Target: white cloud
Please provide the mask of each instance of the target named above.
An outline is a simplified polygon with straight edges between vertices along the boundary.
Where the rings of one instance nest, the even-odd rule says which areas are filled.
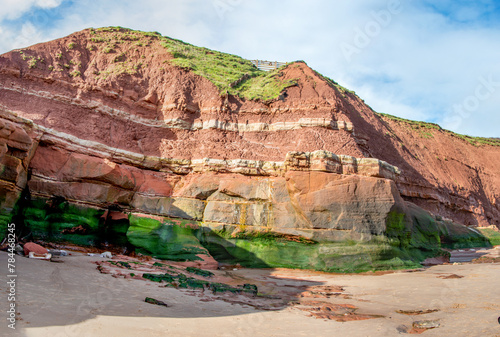
[[[48,9],[57,7],[61,4],[62,0],[2,0],[1,6],[2,10],[0,13],[0,19],[4,19],[6,18],[12,20],[17,18],[28,11],[33,7],[37,7],[43,9]]]
[[[22,48],[37,43],[48,40],[48,39],[44,37],[43,33],[38,30],[32,23],[29,22],[22,25],[20,29],[12,29],[6,28],[2,33],[2,38],[0,41],[0,48],[4,49],[5,51],[15,49]]]
[[[57,7],[61,4],[62,0],[36,0],[35,2],[37,6],[41,7],[42,8],[53,8]]]

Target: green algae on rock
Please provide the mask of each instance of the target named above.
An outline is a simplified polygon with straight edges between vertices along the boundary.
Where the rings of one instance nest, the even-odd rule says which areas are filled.
[[[129,242],[126,236],[129,225],[128,219],[115,219],[103,216],[109,211],[98,208],[66,201],[64,198],[51,198],[51,199],[36,197],[26,203],[18,213],[22,215],[23,223],[18,225],[25,228],[25,234],[31,233],[34,238],[41,240],[62,242],[66,242],[83,246],[90,246],[113,245],[119,247],[127,247]]]
[[[51,199],[35,198],[28,203],[27,207],[22,209],[25,221],[25,224],[36,238],[49,241],[65,241],[84,246],[94,246],[98,244],[97,240],[100,228],[99,224],[100,218],[105,211],[99,209],[75,204],[56,198]]]
[[[147,303],[154,304],[156,305],[168,307],[168,306],[165,302],[154,299],[155,298],[146,297],[144,301]]]
[[[227,284],[216,282],[211,282],[204,280],[197,279],[187,276],[182,273],[169,273],[167,272],[163,274],[158,274],[144,273],[143,278],[156,282],[164,282],[171,286],[178,288],[203,289],[210,289],[214,294],[228,292],[236,294],[249,294],[255,296],[258,294],[258,289],[256,285],[250,284],[245,284],[241,286],[232,286]]]
[[[478,228],[477,230],[483,235],[485,236],[492,246],[493,245],[500,245],[500,231],[493,228]]]
[[[214,276],[214,275],[212,272],[198,268],[194,267],[187,267],[186,270],[187,272],[191,273],[207,278]]]
[[[190,261],[203,260],[197,255],[208,255],[208,251],[201,244],[194,234],[198,230],[192,226],[192,222],[185,221],[181,221],[174,219],[164,218],[160,220],[134,214],[130,215],[130,226],[127,232],[127,237],[132,245],[136,247],[138,252],[162,259],[177,261]]]
[[[25,225],[30,229],[36,239],[67,242],[87,246],[96,245],[110,237],[115,237],[114,244],[133,248],[136,252],[166,260],[179,261],[203,261],[205,256],[222,263],[239,264],[245,267],[260,268],[288,268],[311,269],[330,272],[363,272],[373,270],[418,268],[425,258],[443,254],[441,248],[457,248],[489,246],[488,240],[478,232],[449,221],[437,220],[428,213],[414,205],[408,203],[405,214],[395,210],[388,213],[386,221],[386,232],[381,235],[371,236],[367,239],[358,241],[350,239],[331,241],[324,239],[316,241],[297,235],[284,234],[272,231],[247,230],[239,226],[224,226],[219,229],[209,227],[203,222],[133,213],[124,221],[113,224],[107,223],[107,230],[103,229],[106,223],[104,215],[105,211],[91,207],[70,203],[62,199],[52,199],[34,198],[25,205],[21,212],[24,216]],[[186,271],[209,278],[211,272],[191,267]],[[115,263],[125,268],[131,268],[126,262],[119,261]]]

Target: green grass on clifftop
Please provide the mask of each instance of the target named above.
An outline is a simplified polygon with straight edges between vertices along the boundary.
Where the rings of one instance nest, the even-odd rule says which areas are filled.
[[[277,98],[284,89],[290,86],[295,85],[295,81],[286,81],[281,79],[282,73],[282,68],[268,72],[262,71],[255,67],[250,61],[237,56],[199,47],[177,40],[166,37],[159,36],[162,44],[172,55],[174,59],[170,61],[173,64],[192,71],[197,74],[206,78],[216,85],[221,93],[227,93],[240,96],[249,99],[260,99],[265,100]]]
[[[449,133],[452,136],[463,140],[475,146],[485,145],[496,146],[500,146],[500,138],[496,138],[474,137],[471,136],[458,134],[448,130],[441,128],[438,124],[426,122],[409,120],[391,115],[383,113],[376,113],[384,118],[408,125],[411,129],[418,131],[423,138],[433,138],[433,130]]]
[[[92,37],[90,41],[98,43],[106,42],[112,50],[113,42],[134,41],[139,46],[147,46],[149,40],[158,40],[171,54],[173,58],[165,62],[191,71],[211,81],[218,89],[222,96],[227,93],[251,100],[269,100],[277,98],[284,89],[297,83],[293,80],[283,80],[282,68],[267,72],[260,70],[249,61],[238,56],[191,45],[182,41],[163,36],[157,32],[146,32],[136,31],[120,27],[106,27],[91,30]]]

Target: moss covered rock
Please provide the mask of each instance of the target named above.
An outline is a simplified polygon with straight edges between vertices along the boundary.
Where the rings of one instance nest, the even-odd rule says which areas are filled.
[[[173,220],[168,218],[156,217],[148,217],[144,215],[132,214],[129,219],[130,221],[130,226],[127,232],[127,237],[130,243],[136,247],[138,252],[156,257],[157,258],[178,261],[188,261],[203,260],[199,255],[209,254],[196,237],[196,232],[199,228],[195,223],[187,221]]]
[[[126,235],[129,226],[128,219],[122,219],[116,220],[103,218],[105,210],[88,206],[71,203],[62,199],[54,198],[50,199],[40,198],[35,198],[28,201],[21,210],[24,227],[32,233],[34,239],[40,239],[50,241],[68,242],[79,245],[88,246],[99,246],[102,244],[112,244],[118,246],[127,246],[128,242]]]
[[[302,242],[295,237],[281,235],[274,233],[240,233],[236,235],[223,231],[212,231],[206,230],[201,241],[210,252],[214,258],[220,262],[233,263],[238,263],[246,267],[263,268],[276,267],[310,269],[333,272],[359,272],[371,270],[406,268],[419,267],[417,259],[412,259],[409,253],[403,252],[394,246],[390,239],[377,239],[367,242],[357,242],[353,241],[341,242]]]
[[[410,203],[403,208],[400,203],[388,212],[385,221],[385,232],[379,235],[372,235],[362,240],[344,239],[334,242],[321,237],[316,241],[297,235],[286,234],[263,230],[252,230],[246,226],[226,225],[210,228],[206,224],[194,220],[178,219],[133,213],[128,216],[112,216],[113,212],[71,203],[59,198],[46,199],[36,198],[26,203],[19,212],[24,223],[36,239],[70,242],[81,245],[98,245],[103,242],[113,243],[118,246],[133,247],[137,252],[165,260],[184,261],[200,261],[212,257],[221,262],[259,268],[279,267],[309,269],[333,272],[359,272],[373,270],[411,268],[420,267],[419,263],[426,258],[440,254],[442,248],[458,248],[489,245],[488,240],[478,231],[447,221],[438,221],[429,213]],[[8,213],[3,222],[8,223]]]

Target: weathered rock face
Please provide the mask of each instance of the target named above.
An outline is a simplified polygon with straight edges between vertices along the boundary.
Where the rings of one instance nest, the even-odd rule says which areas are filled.
[[[300,172],[288,172],[286,178],[293,201],[301,211],[308,223],[309,228],[326,230],[330,229],[351,231],[368,234],[381,235],[386,232],[386,222],[389,212],[396,210],[404,211],[404,204],[393,181],[385,179],[381,179],[358,176],[346,176],[335,175],[319,172],[311,172],[307,175]]]
[[[464,151],[482,165],[481,155],[489,154],[491,160],[478,170],[458,163],[466,160],[448,156],[450,164],[440,163],[437,167],[415,162],[415,148],[431,148],[430,138],[419,139],[415,147],[415,133],[377,115],[355,96],[336,87],[302,63],[293,64],[282,70],[280,77],[298,82],[277,99],[269,101],[250,101],[234,96],[220,96],[216,87],[206,79],[168,63],[171,57],[154,37],[147,37],[147,46],[125,39],[115,46],[113,55],[95,48],[95,39],[87,29],[63,39],[0,55],[0,224],[5,227],[14,214],[35,236],[91,244],[112,243],[164,258],[209,261],[235,259],[248,265],[291,266],[329,270],[356,270],[383,267],[380,261],[392,261],[392,266],[407,266],[427,254],[434,253],[444,244],[451,246],[488,243],[479,234],[436,215],[442,215],[467,224],[498,224],[499,214],[498,168],[500,157],[498,148],[487,146],[469,149],[472,145],[456,144],[458,151]],[[148,67],[138,67],[135,72],[112,72],[125,56],[129,63],[148,62]],[[434,137],[445,152],[452,136],[436,130]],[[472,171],[476,173],[474,185],[460,188],[450,183],[454,179],[462,182],[471,178]],[[54,71],[62,61],[78,68],[79,75],[64,68]],[[273,234],[269,237],[255,236],[256,232]],[[430,179],[431,172],[444,181]],[[418,258],[411,250],[419,250]]]
[[[0,119],[0,231],[4,233],[7,223],[11,220],[16,203],[21,195],[22,190],[25,188],[28,177],[28,166],[37,146],[37,142],[30,137],[23,126],[4,119]]]
[[[405,208],[393,180],[381,177],[384,173],[391,176],[398,170],[376,160],[367,161],[345,156],[337,160],[335,165],[320,165],[310,158],[318,157],[318,153],[290,153],[285,162],[275,163],[268,176],[255,175],[251,176],[231,172],[240,169],[220,163],[213,168],[211,160],[205,160],[206,166],[185,165],[185,170],[190,170],[189,175],[145,170],[125,164],[119,164],[108,160],[74,152],[41,142],[30,164],[31,178],[27,183],[31,195],[49,199],[56,195],[72,202],[84,203],[94,207],[106,207],[116,205],[135,212],[200,221],[206,224],[223,224],[291,233],[317,239],[335,239],[337,230],[343,233],[338,237],[342,240],[350,235],[356,238],[362,235],[384,235],[387,215],[392,210]],[[261,164],[245,160],[245,173]],[[321,157],[337,158],[334,154],[322,152]],[[306,158],[310,165],[299,165],[300,158]],[[368,175],[355,174],[358,170]],[[351,164],[360,161],[355,167]],[[346,165],[341,164],[348,160]]]

